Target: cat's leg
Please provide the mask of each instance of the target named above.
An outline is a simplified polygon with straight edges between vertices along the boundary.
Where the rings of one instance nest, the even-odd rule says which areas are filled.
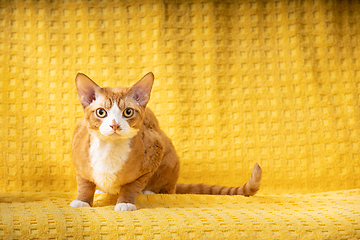
[[[145,187],[151,175],[150,173],[149,173],[142,176],[133,182],[130,183],[122,186],[121,187],[118,199],[117,198],[117,203],[114,210],[117,211],[133,211],[137,210],[136,206],[135,205],[136,199],[140,193]]]
[[[179,175],[180,168],[180,164],[178,158],[174,149],[173,149],[165,155],[160,165],[154,173],[150,179],[144,190],[150,190],[158,194],[175,194],[176,190],[176,186]]]
[[[93,204],[93,199],[95,191],[96,186],[94,183],[83,178],[79,175],[77,173],[77,196],[76,200],[72,201],[70,205],[72,207],[91,207]]]

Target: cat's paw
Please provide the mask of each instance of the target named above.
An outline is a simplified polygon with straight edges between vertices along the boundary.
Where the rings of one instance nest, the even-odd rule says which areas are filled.
[[[148,190],[143,190],[145,191],[141,191],[141,194],[148,195],[154,195],[157,194],[152,191]]]
[[[71,202],[70,205],[70,206],[75,208],[86,207],[91,207],[90,204],[89,204],[86,202],[84,202],[79,200],[75,200]]]
[[[130,203],[120,203],[116,204],[116,205],[114,210],[117,211],[136,211],[137,209],[135,205]]]
[[[96,194],[106,194],[106,193],[100,190],[96,190],[95,193]]]

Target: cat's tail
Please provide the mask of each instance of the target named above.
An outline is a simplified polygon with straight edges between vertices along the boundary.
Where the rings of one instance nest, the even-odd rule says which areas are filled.
[[[176,184],[176,194],[196,194],[219,195],[238,195],[251,196],[255,195],[258,190],[259,190],[262,171],[261,167],[256,163],[252,171],[249,181],[241,187],[225,187],[217,185],[195,184]]]

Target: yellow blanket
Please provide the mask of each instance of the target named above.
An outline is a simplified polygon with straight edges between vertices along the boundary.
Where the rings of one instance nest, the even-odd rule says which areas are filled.
[[[355,1],[222,1],[161,1],[155,0],[137,1],[83,0],[45,1],[0,1],[0,169],[0,239],[60,238],[118,239],[125,238],[153,239],[189,238],[230,239],[250,238],[255,239],[360,239],[360,114],[359,110],[360,68],[360,4]],[[113,212],[113,197],[102,194],[96,196],[95,207],[90,209],[73,209],[68,206],[76,192],[75,173],[71,161],[71,137],[75,122],[84,116],[75,91],[74,79],[77,72],[84,72],[102,86],[130,85],[148,71],[153,71],[156,78],[149,106],[156,113],[163,129],[172,139],[181,159],[180,182],[239,186],[248,181],[253,163],[258,162],[263,170],[263,180],[259,195],[249,198],[238,196],[219,196],[173,195],[139,196],[137,204],[139,211],[128,213]]]

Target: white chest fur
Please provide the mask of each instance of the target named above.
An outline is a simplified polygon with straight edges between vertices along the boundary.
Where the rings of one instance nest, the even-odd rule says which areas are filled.
[[[130,152],[130,139],[121,139],[113,141],[104,140],[99,138],[95,136],[91,136],[90,143],[90,158],[91,166],[93,169],[93,176],[95,183],[99,189],[105,192],[112,194],[117,194],[120,190],[120,185],[117,179],[116,173],[120,171],[127,160]]]

